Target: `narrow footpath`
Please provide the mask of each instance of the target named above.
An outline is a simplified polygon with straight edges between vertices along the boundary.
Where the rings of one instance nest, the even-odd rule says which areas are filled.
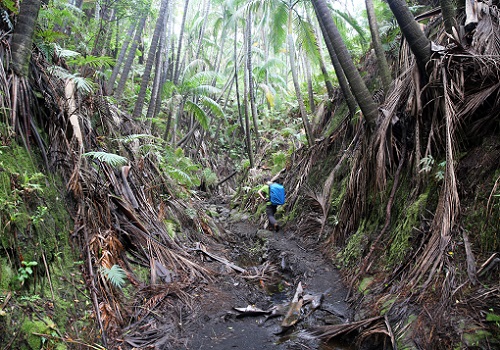
[[[205,263],[206,267],[218,272],[214,278],[214,282],[199,287],[192,296],[194,301],[192,317],[183,330],[185,336],[184,343],[187,349],[216,349],[220,350],[239,349],[251,350],[282,349],[350,350],[355,348],[347,342],[327,344],[311,335],[309,331],[315,326],[332,325],[347,322],[352,316],[345,300],[347,291],[336,268],[321,255],[314,245],[301,241],[298,234],[285,226],[280,232],[272,232],[258,227],[250,222],[248,217],[220,205],[213,204],[207,209],[218,214],[218,221],[225,234],[217,245],[206,247],[208,254]],[[210,254],[220,260],[210,259]]]

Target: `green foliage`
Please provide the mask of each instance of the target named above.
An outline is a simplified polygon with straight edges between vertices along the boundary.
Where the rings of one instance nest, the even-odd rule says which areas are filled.
[[[202,172],[202,176],[207,187],[208,186],[209,187],[214,185],[217,183],[218,179],[216,174],[209,168],[204,168]]]
[[[114,264],[109,270],[105,267],[101,267],[100,271],[109,281],[113,286],[119,289],[123,288],[126,282],[126,274],[124,270],[118,265]]]
[[[33,270],[32,267],[36,266],[39,264],[35,261],[29,261],[31,262],[22,261],[21,265],[23,266],[18,269],[18,274],[17,278],[20,282],[22,286],[28,278],[29,279],[33,274]]]
[[[125,165],[128,163],[128,159],[122,156],[115,154],[106,152],[98,151],[93,151],[82,154],[83,157],[91,157],[100,161],[108,164],[113,167],[116,167]]]
[[[91,93],[94,89],[96,85],[90,79],[81,77],[78,73],[73,74],[69,72],[63,68],[58,66],[53,66],[46,69],[49,73],[63,80],[68,80],[72,81],[75,85],[78,91],[85,93]]]
[[[105,56],[98,56],[88,55],[84,56],[78,55],[71,58],[66,62],[71,65],[75,65],[81,67],[87,66],[95,69],[110,68],[115,64],[115,60],[113,58]]]
[[[420,195],[414,203],[411,204],[405,203],[405,210],[401,210],[401,217],[397,221],[397,225],[391,232],[393,236],[392,242],[388,252],[387,261],[389,266],[394,266],[404,261],[412,247],[411,240],[414,230],[418,223],[421,213],[425,210],[428,198],[428,194],[427,192]]]
[[[288,155],[284,152],[280,150],[276,152],[271,155],[272,159],[272,168],[271,172],[274,174],[278,173],[278,172],[284,168],[288,159]]]
[[[199,186],[200,184],[199,174],[200,170],[200,166],[194,163],[190,158],[185,156],[182,148],[173,149],[170,145],[160,138],[145,134],[136,134],[134,135],[129,135],[118,140],[128,143],[134,140],[143,140],[144,142],[139,147],[140,152],[145,156],[149,156],[154,157],[163,173],[182,186]]]
[[[356,262],[360,259],[364,251],[367,233],[365,231],[366,221],[362,221],[362,222],[356,233],[355,233],[349,238],[345,247],[339,254],[339,259],[345,267],[355,266]]]

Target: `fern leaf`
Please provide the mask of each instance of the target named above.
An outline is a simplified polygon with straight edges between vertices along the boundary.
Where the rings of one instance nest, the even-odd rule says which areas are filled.
[[[128,159],[122,156],[116,154],[99,151],[95,151],[97,152],[88,152],[83,154],[82,156],[87,157],[93,157],[93,158],[106,163],[113,167],[124,165],[128,163]]]
[[[126,274],[124,270],[118,265],[114,264],[110,269],[105,268],[107,267],[103,267],[102,266],[101,271],[103,274],[109,281],[112,285],[116,287],[121,289],[125,284],[126,282]]]

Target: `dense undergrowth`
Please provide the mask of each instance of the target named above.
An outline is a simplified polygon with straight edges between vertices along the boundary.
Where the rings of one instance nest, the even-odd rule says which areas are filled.
[[[64,186],[57,176],[41,172],[41,167],[35,152],[30,152],[12,140],[8,142],[3,138],[0,150],[0,308],[1,349],[63,349],[74,348],[80,342],[90,344],[98,337],[88,293],[81,272],[82,259],[79,252],[73,250],[70,241],[73,225],[70,214],[71,202],[66,198]]]

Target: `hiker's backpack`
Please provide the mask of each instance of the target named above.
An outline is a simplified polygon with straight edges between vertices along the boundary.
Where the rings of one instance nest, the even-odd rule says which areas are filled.
[[[276,183],[274,183],[269,186],[270,188],[270,200],[271,204],[276,205],[283,205],[285,202],[286,194],[285,196],[285,191],[284,187],[280,184]]]

